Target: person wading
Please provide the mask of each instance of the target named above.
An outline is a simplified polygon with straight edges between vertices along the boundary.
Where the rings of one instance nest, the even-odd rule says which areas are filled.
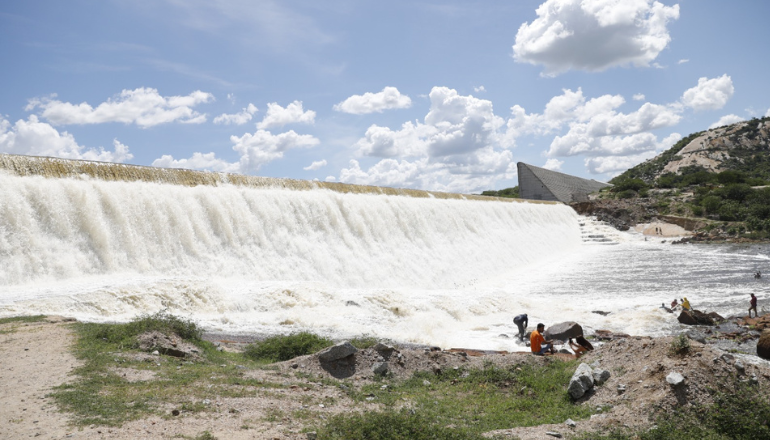
[[[513,318],[513,322],[517,325],[519,332],[518,336],[521,341],[523,341],[525,336],[526,329],[528,325],[528,318],[527,314],[520,314]]]

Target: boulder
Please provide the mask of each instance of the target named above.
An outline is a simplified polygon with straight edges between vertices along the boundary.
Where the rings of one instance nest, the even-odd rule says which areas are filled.
[[[358,351],[353,345],[346,341],[325,349],[318,353],[318,358],[320,362],[333,362],[347,357],[354,354]]]
[[[706,325],[711,326],[715,325],[714,318],[703,312],[694,309],[689,311],[683,309],[678,318],[679,322],[686,325]]]
[[[673,387],[678,387],[684,384],[685,379],[682,374],[675,372],[670,372],[666,377],[666,381]]]
[[[581,326],[575,322],[569,322],[564,322],[552,325],[546,329],[544,336],[547,341],[552,339],[566,341],[570,338],[575,338],[584,334]]]
[[[195,345],[185,341],[176,334],[167,335],[158,331],[152,331],[141,334],[137,337],[137,342],[140,350],[148,352],[157,352],[164,355],[182,358],[191,358],[195,359],[199,357],[200,351]]]
[[[595,385],[601,385],[607,381],[611,376],[610,371],[599,368],[593,368],[592,374],[594,381]]]
[[[572,398],[576,400],[580,398],[593,388],[594,384],[594,381],[591,367],[587,364],[581,363],[570,380],[568,388],[568,392]]]
[[[387,362],[378,362],[380,363],[375,363],[372,368],[373,373],[376,375],[381,376],[385,376],[388,372],[389,371],[388,364]]]
[[[770,330],[764,330],[761,335],[757,343],[757,355],[764,359],[770,360]]]

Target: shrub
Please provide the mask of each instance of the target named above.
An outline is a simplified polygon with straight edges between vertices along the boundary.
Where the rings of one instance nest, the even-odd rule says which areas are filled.
[[[617,193],[616,197],[620,199],[626,199],[635,198],[637,195],[636,191],[635,191],[631,189],[628,189]]]
[[[435,421],[418,413],[404,409],[400,411],[376,412],[348,415],[341,414],[330,419],[326,426],[318,431],[318,438],[324,440],[357,440],[362,439],[395,440],[407,439],[414,440],[481,440],[485,438],[481,435],[468,432],[460,428],[451,428],[443,426],[436,426]]]
[[[243,352],[245,356],[257,361],[276,362],[289,360],[296,357],[314,353],[333,344],[331,340],[316,335],[308,332],[299,332],[294,334],[271,337],[248,345]]]
[[[672,341],[669,351],[670,355],[684,355],[688,353],[691,347],[688,337],[684,334],[680,334],[679,336],[675,337]]]
[[[124,324],[106,325],[95,324],[92,328],[93,332],[93,337],[104,340],[111,343],[123,343],[130,346],[135,344],[135,337],[141,334],[152,331],[157,331],[167,335],[175,334],[186,340],[195,341],[200,341],[203,331],[195,322],[169,314],[165,310],[152,315],[140,315],[129,322]]]

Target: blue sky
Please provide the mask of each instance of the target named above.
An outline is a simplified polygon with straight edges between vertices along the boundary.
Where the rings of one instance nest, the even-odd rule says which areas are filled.
[[[604,181],[659,153],[684,136],[713,126],[770,114],[770,26],[770,1],[644,0],[390,1],[103,0],[4,1],[0,6],[0,79],[0,152],[72,158],[283,177],[470,193],[516,185],[516,161]]]

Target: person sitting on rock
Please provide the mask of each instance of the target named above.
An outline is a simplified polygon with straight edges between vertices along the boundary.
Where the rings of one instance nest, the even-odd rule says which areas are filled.
[[[691,311],[691,306],[687,298],[685,296],[682,300],[682,304],[681,305],[684,310]]]
[[[528,323],[528,318],[527,314],[520,314],[513,318],[513,322],[517,325],[519,332],[518,336],[519,336],[520,341],[523,341]]]
[[[583,354],[588,351],[592,351],[594,348],[591,343],[584,338],[582,334],[575,339],[577,343],[573,342],[571,337],[568,342],[570,347],[575,353],[576,357],[580,357]]]
[[[753,310],[755,314],[755,318],[758,317],[757,306],[757,298],[752,292],[751,295],[750,305],[749,312],[749,318],[751,318],[751,311]]]
[[[544,355],[547,351],[554,355],[553,340],[546,340],[543,335],[545,327],[543,323],[538,323],[537,326],[536,331],[533,331],[530,336],[530,344],[531,352],[536,355]]]

